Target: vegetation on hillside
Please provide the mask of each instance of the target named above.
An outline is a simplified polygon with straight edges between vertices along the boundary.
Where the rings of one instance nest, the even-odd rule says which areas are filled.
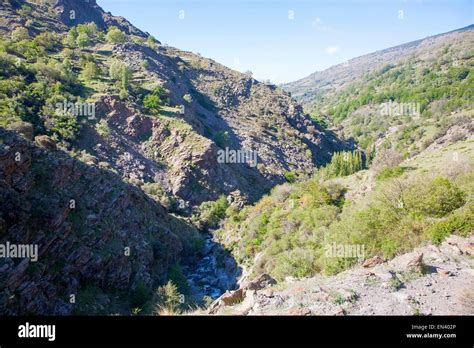
[[[346,188],[328,178],[323,169],[308,181],[276,186],[270,195],[264,197],[256,204],[240,210],[227,210],[227,218],[223,227],[216,234],[239,261],[248,264],[256,263],[253,268],[256,274],[266,272],[281,280],[287,276],[304,277],[323,272],[332,274],[341,271],[354,264],[361,261],[357,256],[345,258],[333,257],[325,251],[335,243],[341,245],[363,246],[364,259],[376,255],[390,258],[399,253],[407,251],[426,241],[438,243],[451,234],[467,235],[472,232],[474,225],[474,207],[471,194],[474,180],[472,172],[464,170],[455,178],[435,176],[417,172],[401,177],[399,166],[387,168],[379,174],[379,179],[384,181],[377,185],[371,194],[358,201],[346,200]]]
[[[474,52],[468,44],[472,33],[466,32],[465,43],[458,41],[450,41],[441,48],[437,47],[428,58],[414,55],[395,63],[388,63],[371,72],[360,77],[338,89],[303,96],[302,101],[305,108],[314,119],[327,126],[336,128],[347,138],[353,138],[362,150],[369,150],[380,139],[391,135],[394,148],[401,152],[405,158],[420,152],[445,133],[447,129],[456,124],[466,124],[473,116],[471,111],[474,104],[472,89],[474,82]]]

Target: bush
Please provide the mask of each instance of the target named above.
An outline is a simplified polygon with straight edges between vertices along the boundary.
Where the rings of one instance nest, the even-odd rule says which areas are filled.
[[[46,121],[45,124],[46,128],[52,133],[60,140],[74,140],[76,137],[80,129],[80,126],[75,116],[65,113],[61,113],[59,114],[55,114]]]
[[[228,146],[230,137],[228,132],[226,131],[219,131],[215,134],[214,139],[215,144],[221,148],[226,148],[224,147]]]
[[[200,205],[197,215],[193,216],[193,220],[197,223],[198,228],[203,229],[208,229],[217,227],[220,221],[226,217],[226,211],[229,206],[226,198],[223,194],[218,200],[214,201],[205,202]]]
[[[48,32],[44,32],[35,36],[34,40],[33,38],[33,43],[39,47],[40,47],[46,51],[51,52],[57,51],[61,46],[61,42],[59,37],[55,34],[53,34]]]
[[[86,81],[90,81],[95,79],[99,76],[100,72],[100,70],[96,63],[92,62],[87,62],[85,65],[84,69],[82,71],[82,76]]]
[[[288,183],[295,183],[296,181],[296,175],[293,171],[289,171],[284,173],[285,178]]]
[[[167,284],[158,288],[155,295],[155,301],[157,302],[154,313],[160,316],[164,312],[167,314],[178,313],[182,304],[182,296],[179,292],[178,288],[172,281],[168,281]]]
[[[21,8],[17,10],[17,13],[22,17],[27,17],[32,14],[33,10],[30,6],[24,4],[24,5],[21,6]]]
[[[309,250],[298,248],[299,249],[290,250],[278,255],[275,269],[274,269],[273,273],[278,280],[283,280],[286,276],[290,276],[300,278],[311,276],[321,271],[320,265],[318,264],[317,253],[313,250]]]
[[[426,234],[429,238],[434,244],[439,244],[444,241],[445,238],[453,234],[460,235],[464,237],[468,235],[474,228],[474,206],[472,205],[464,210],[464,211],[450,216],[446,219],[435,223],[426,230]]]
[[[193,99],[191,95],[189,94],[187,94],[183,96],[183,99],[188,103],[192,103]]]
[[[378,151],[372,163],[372,170],[379,171],[386,167],[392,168],[397,166],[403,161],[403,157],[396,150],[389,148],[383,148]]]
[[[443,217],[465,204],[464,193],[455,185],[445,178],[439,177],[429,182],[429,185],[418,185],[411,190],[405,199],[406,207],[408,209],[413,213],[431,217]]]
[[[397,167],[385,167],[377,174],[376,179],[379,181],[381,181],[401,176],[404,172],[403,168],[399,166],[395,166]]]
[[[161,86],[155,88],[152,92],[146,95],[143,100],[143,106],[151,112],[155,114],[159,112],[161,106],[171,104],[169,99],[167,90]]]
[[[157,95],[153,94],[149,94],[147,95],[146,95],[143,101],[143,104],[145,108],[154,114],[158,114],[161,104],[161,100]]]
[[[105,119],[101,119],[96,125],[96,130],[98,134],[102,137],[107,138],[110,134],[110,129],[108,124],[106,120]]]
[[[148,36],[146,41],[148,46],[154,49],[156,49],[156,40],[153,36],[149,35],[151,36]]]
[[[23,27],[18,27],[14,29],[11,34],[11,38],[14,42],[18,42],[24,40],[29,40],[30,38],[29,33],[27,29]]]
[[[106,36],[106,41],[113,44],[119,44],[126,43],[128,40],[127,35],[120,30],[119,28],[113,26],[109,28],[109,29]]]

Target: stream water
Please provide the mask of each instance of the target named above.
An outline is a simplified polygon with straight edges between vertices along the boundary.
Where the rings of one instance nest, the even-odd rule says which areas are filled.
[[[188,281],[193,297],[201,300],[205,295],[215,300],[228,290],[236,289],[238,286],[237,282],[242,272],[236,261],[232,257],[221,245],[213,240],[212,235],[208,235],[205,240],[203,251],[203,256],[196,262],[188,266],[183,269],[185,275]]]

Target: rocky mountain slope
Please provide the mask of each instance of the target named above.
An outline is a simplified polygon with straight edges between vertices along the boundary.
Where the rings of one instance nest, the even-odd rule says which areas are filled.
[[[287,279],[285,283],[278,283],[269,276],[262,276],[252,282],[244,284],[239,290],[227,293],[211,305],[209,312],[213,314],[226,315],[472,315],[474,311],[474,293],[471,285],[474,281],[474,240],[452,236],[439,246],[431,245],[418,248],[409,253],[401,255],[389,261],[377,257],[367,260],[363,265],[331,277],[320,276],[302,280]]]
[[[472,281],[473,190],[473,144],[472,95],[468,93],[473,80],[472,27],[356,59],[318,75],[316,87],[303,81],[289,87],[311,113],[309,117],[287,91],[224,67],[213,60],[168,46],[119,17],[104,12],[93,0],[2,0],[0,7],[0,243],[26,243],[39,246],[38,262],[7,258],[0,259],[0,314],[161,314],[208,302],[236,287],[239,276],[242,287],[221,297],[209,307],[209,313],[256,314],[419,313],[444,313],[432,295],[446,291],[458,304],[461,289]],[[325,256],[324,247],[333,243],[368,247],[363,260]],[[381,114],[380,104],[390,102],[420,104],[420,114]],[[403,255],[418,246],[425,257],[410,271]],[[222,160],[221,153],[248,150],[257,157]],[[394,259],[375,267],[373,272],[359,269],[361,261],[373,262]],[[386,305],[373,309],[372,296]],[[434,302],[432,310],[418,292]],[[333,153],[356,148],[362,152]],[[424,291],[425,280],[435,292]],[[451,302],[456,313],[463,312]]]
[[[448,133],[454,140],[463,139],[472,131],[472,111],[474,104],[472,89],[474,74],[474,27],[472,26],[438,35],[352,59],[345,63],[311,75],[298,81],[284,85],[314,118],[334,129],[340,136],[357,143],[360,148],[370,151],[373,146],[393,147],[405,157],[416,155]]]
[[[177,215],[189,215],[195,206],[223,195],[236,206],[256,200],[275,185],[285,180],[285,173],[293,170],[309,175],[319,166],[330,160],[332,153],[348,146],[304,114],[300,106],[284,90],[258,82],[250,76],[233,71],[209,59],[164,45],[126,20],[103,11],[95,1],[49,0],[34,1],[6,0],[0,3],[0,66],[0,126],[1,162],[0,242],[35,244],[39,249],[39,261],[2,259],[0,312],[8,314],[110,314],[151,313],[157,296],[155,290],[171,278],[191,301],[201,302],[203,296],[217,297],[225,290],[234,287],[240,269],[227,254],[193,226],[190,220]],[[256,152],[255,161],[219,161],[219,152],[249,150]]]
[[[398,65],[407,61],[411,57],[415,57],[421,60],[429,60],[435,58],[440,51],[453,44],[462,44],[469,50],[472,43],[472,32],[474,25],[464,28],[446,33],[436,35],[415,41],[368,54],[363,56],[354,58],[342,63],[329,68],[323,71],[316,72],[302,79],[282,85],[284,89],[290,91],[294,97],[305,104],[311,104],[318,96],[347,88],[347,86],[365,75],[383,67],[389,64]],[[453,59],[463,59],[464,51],[454,53]]]
[[[186,222],[171,215],[139,189],[122,181],[116,174],[85,164],[54,148],[54,143],[43,138],[36,138],[36,144],[14,133],[0,129],[0,234],[2,243],[38,245],[38,262],[31,262],[27,259],[0,258],[0,312],[4,314],[85,314],[128,313],[130,307],[142,305],[151,289],[167,279],[168,269],[182,258],[196,253],[201,237],[195,228]],[[72,295],[76,301],[70,302]]]
[[[58,55],[48,57],[60,65],[72,47],[72,71],[79,71],[85,67],[73,61],[80,57],[96,64],[101,71],[108,71],[115,61],[124,62],[131,73],[128,99],[117,100],[118,92],[108,77],[102,75],[93,81],[83,81],[86,90],[82,96],[86,101],[96,103],[98,120],[82,123],[75,142],[70,142],[75,152],[83,151],[118,171],[125,178],[131,179],[136,183],[158,183],[164,191],[193,205],[208,200],[213,200],[222,194],[231,194],[241,201],[254,201],[276,184],[284,181],[284,172],[295,170],[311,173],[316,166],[326,163],[334,152],[347,146],[331,133],[326,131],[304,114],[300,106],[280,89],[260,83],[251,77],[231,70],[209,59],[163,45],[158,41],[141,32],[126,21],[106,13],[93,1],[60,1],[35,2],[11,1],[3,5],[3,35],[7,36],[19,26],[25,26],[31,35],[52,29],[62,36],[72,26],[90,22],[96,23],[98,31],[117,27],[129,36],[117,44],[106,43],[103,39],[92,38],[86,47],[79,47],[75,44],[55,48]],[[217,163],[218,151],[227,148],[234,150],[248,149],[256,152],[258,163]],[[165,88],[169,109],[162,107],[153,117],[143,106],[143,97],[158,87]],[[102,121],[111,129],[107,137],[98,135],[95,129],[96,123]],[[66,16],[72,11],[76,14],[73,20]],[[21,58],[21,53],[12,51],[13,55]]]

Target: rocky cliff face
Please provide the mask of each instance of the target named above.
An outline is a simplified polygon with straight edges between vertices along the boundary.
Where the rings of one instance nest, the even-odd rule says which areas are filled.
[[[94,22],[102,30],[106,29],[110,26],[115,26],[128,33],[144,37],[147,35],[132,25],[124,17],[113,16],[108,12],[106,12],[97,4],[96,0],[42,0],[38,1],[18,0],[2,0],[0,7],[0,32],[8,32],[18,27],[28,27],[31,32],[42,32],[46,31],[55,32],[60,32],[66,30],[70,27],[86,23]],[[31,15],[19,15],[18,10],[24,5],[29,6],[32,10]]]
[[[17,55],[7,48],[4,64],[15,58],[24,67],[3,73],[6,79],[14,78],[27,84],[37,83],[49,88],[56,84],[66,86],[72,78],[68,97],[95,105],[95,119],[77,119],[79,133],[67,141],[47,136],[46,125],[55,115],[54,107],[48,104],[68,88],[38,100],[27,116],[1,114],[0,124],[10,126],[10,116],[22,121],[34,119],[27,140],[0,127],[0,242],[30,244],[39,246],[38,262],[0,258],[0,314],[91,314],[130,313],[130,308],[143,306],[153,289],[167,280],[169,268],[188,256],[199,255],[202,239],[193,227],[150,198],[141,190],[150,187],[182,201],[186,207],[217,199],[223,193],[239,204],[255,201],[275,185],[284,181],[287,170],[309,174],[329,160],[333,152],[345,148],[346,144],[311,120],[289,94],[278,88],[260,83],[250,76],[233,71],[209,59],[160,44],[156,39],[146,43],[147,35],[122,18],[104,12],[95,1],[51,0],[34,1],[8,0],[0,4],[0,33],[9,46],[12,31],[19,27],[27,27],[28,33],[21,46],[40,33],[56,33],[46,40],[55,40],[54,47],[38,51],[42,57]],[[95,36],[86,49],[74,42],[65,44],[68,30],[76,24],[95,22],[100,32],[116,25],[127,36],[127,43],[113,44]],[[115,62],[124,63],[131,73],[128,98],[121,96],[109,71]],[[233,283],[239,272],[237,265],[230,263],[221,267],[209,281],[221,291]],[[256,163],[233,163],[218,161],[219,152],[226,150],[240,151],[245,149],[256,152]],[[158,87],[164,88],[170,101],[157,112],[152,112],[144,106],[143,97]],[[201,277],[202,270],[218,262],[212,252],[204,265],[198,262],[196,271],[191,262],[186,269],[191,280]],[[96,65],[101,76],[92,83],[82,76],[88,61]],[[37,64],[39,68],[25,75],[28,68]],[[214,287],[200,292],[213,295]],[[52,70],[41,65],[47,60]],[[73,95],[71,90],[77,87],[79,92]],[[227,270],[231,277],[219,273]]]
[[[195,205],[207,200],[213,200],[222,194],[237,196],[243,202],[254,201],[276,184],[284,182],[286,171],[299,171],[310,175],[317,166],[325,164],[334,152],[345,148],[346,144],[311,120],[289,94],[278,88],[260,83],[251,77],[229,69],[209,59],[157,43],[154,48],[139,41],[147,36],[124,20],[106,13],[93,1],[56,1],[25,2],[34,9],[31,16],[20,16],[14,11],[22,2],[1,6],[4,16],[13,20],[0,26],[0,30],[9,31],[18,25],[24,25],[34,32],[49,30],[52,23],[56,31],[63,32],[71,26],[81,23],[96,22],[100,30],[114,25],[136,38],[135,42],[115,45],[96,44],[87,51],[105,63],[103,69],[108,69],[109,60],[104,60],[103,52],[110,52],[111,58],[124,62],[133,71],[133,81],[147,88],[162,86],[168,91],[173,108],[152,119],[136,99],[121,103],[108,86],[90,97],[97,101],[98,116],[107,122],[112,130],[111,136],[103,137],[95,133],[92,122],[84,125],[81,139],[73,145],[77,151],[85,151],[118,172],[123,177],[146,183],[159,183],[168,193]],[[236,151],[246,149],[256,152],[257,163],[217,163],[218,151],[227,148]],[[76,17],[72,21],[66,14],[75,10]],[[37,26],[25,25],[32,16]]]
[[[134,301],[133,294],[144,289],[150,290],[166,278],[168,268],[184,256],[192,252],[192,243],[199,239],[195,230],[184,222],[168,214],[165,209],[150,199],[138,189],[125,183],[115,174],[86,165],[57,150],[47,151],[13,133],[0,129],[0,244],[12,243],[38,245],[38,262],[32,262],[27,259],[0,258],[0,314],[38,314],[107,313],[120,312]],[[77,305],[70,302],[71,295],[75,296]]]

